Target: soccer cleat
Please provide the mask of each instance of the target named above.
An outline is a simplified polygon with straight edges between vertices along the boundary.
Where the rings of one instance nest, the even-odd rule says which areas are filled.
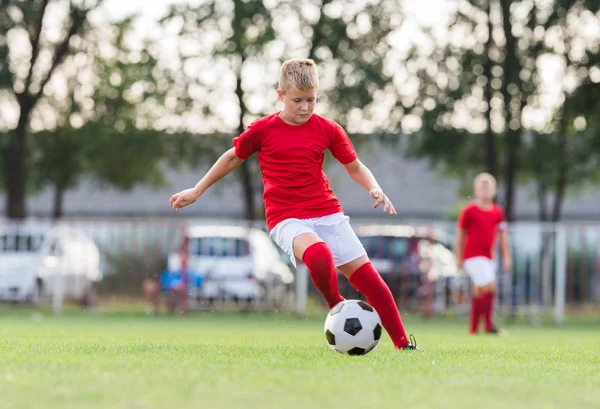
[[[501,336],[505,334],[504,331],[501,330],[495,327],[493,327],[488,330],[484,331],[487,333],[485,334],[495,335],[499,335]]]
[[[421,349],[417,347],[416,339],[415,339],[414,335],[411,334],[409,337],[410,341],[408,344],[401,348],[403,350],[416,350],[421,351]]]

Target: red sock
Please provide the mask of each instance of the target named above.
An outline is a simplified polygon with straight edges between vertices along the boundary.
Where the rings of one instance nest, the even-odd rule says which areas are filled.
[[[330,309],[337,304],[345,299],[339,294],[337,271],[335,267],[331,251],[325,242],[318,242],[308,247],[305,251],[303,257],[303,261],[309,269],[311,279],[315,286],[325,299]]]
[[[485,324],[485,330],[488,331],[494,328],[493,318],[493,314],[495,299],[495,291],[486,293],[484,296],[485,298],[485,308],[484,312]]]
[[[406,333],[398,310],[395,301],[389,288],[369,261],[360,267],[350,276],[349,280],[354,287],[366,297],[368,303],[376,310],[380,317],[383,325],[396,348],[401,348],[407,345],[409,341]]]
[[[485,299],[485,294],[476,297],[472,297],[471,301],[470,322],[470,333],[475,335],[478,331],[479,323],[484,307]]]

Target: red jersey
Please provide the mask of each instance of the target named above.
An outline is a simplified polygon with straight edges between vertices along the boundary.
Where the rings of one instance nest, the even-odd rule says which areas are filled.
[[[262,173],[264,188],[263,198],[264,202],[268,229],[272,229],[280,222],[289,218],[305,219],[325,216],[343,211],[338,199],[334,196],[327,178],[323,170],[324,152],[328,148],[334,157],[343,164],[348,164],[357,159],[355,150],[345,131],[335,122],[313,114],[305,124],[295,126],[288,124],[280,118],[279,112],[254,121],[245,132],[233,139],[236,155],[242,159],[246,159],[256,152]]]
[[[466,241],[463,253],[463,260],[475,257],[482,256],[493,260],[493,249],[498,230],[503,230],[506,225],[503,209],[499,205],[493,204],[491,208],[487,210],[480,208],[477,204],[473,203],[464,207],[461,213],[458,221],[459,227],[466,232]]]

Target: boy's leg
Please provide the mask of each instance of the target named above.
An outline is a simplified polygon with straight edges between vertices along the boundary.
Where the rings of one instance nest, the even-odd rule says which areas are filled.
[[[471,304],[470,312],[469,333],[474,334],[478,333],[480,320],[484,317],[487,295],[485,292],[485,287],[488,282],[488,275],[486,272],[487,265],[483,257],[474,257],[464,261],[463,268],[466,273],[470,278],[472,283]]]
[[[288,254],[293,265],[296,266],[296,259],[303,260],[307,267],[312,281],[315,286],[323,296],[330,308],[343,300],[339,292],[337,272],[332,257],[331,251],[325,243],[318,237],[310,226],[305,221],[297,219],[289,219],[279,224],[271,231],[270,235],[283,251]]]
[[[478,332],[479,321],[483,319],[485,323],[485,331],[488,333],[496,333],[497,331],[493,323],[493,308],[495,293],[495,274],[494,265],[492,261],[484,257],[478,257],[464,261],[464,267],[466,273],[470,276],[473,283],[473,287],[471,307],[470,333],[474,334]]]
[[[500,333],[495,326],[493,320],[493,316],[496,291],[496,268],[493,260],[485,259],[485,265],[483,269],[485,275],[486,281],[484,288],[483,287],[484,298],[482,315],[484,319],[486,333],[493,334],[498,334]]]
[[[380,316],[383,326],[392,340],[395,348],[402,349],[414,349],[407,335],[394,299],[390,289],[373,266],[366,255],[337,268],[347,277],[352,285],[360,292],[365,295],[368,303],[373,306]]]
[[[326,301],[330,309],[345,299],[339,293],[337,269],[335,267],[331,250],[315,233],[305,233],[296,237],[293,244],[294,253],[297,258],[302,259],[309,271],[311,279],[314,284]]]
[[[339,213],[321,218],[315,224],[315,231],[331,248],[335,265],[349,280],[352,285],[366,297],[368,303],[372,305],[379,315],[383,325],[396,348],[417,349],[410,342],[407,336],[398,310],[395,301],[389,288],[370,262],[362,245],[349,223],[349,217]]]
[[[470,319],[469,334],[477,334],[478,332],[479,322],[483,313],[485,300],[485,295],[480,287],[479,288],[474,282],[472,286],[471,304],[470,315]]]
[[[485,297],[484,311],[483,312],[485,323],[485,331],[489,333],[493,333],[497,332],[493,319],[496,290],[495,281],[486,286]]]

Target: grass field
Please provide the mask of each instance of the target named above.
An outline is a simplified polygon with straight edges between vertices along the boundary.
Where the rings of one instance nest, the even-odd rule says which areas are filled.
[[[600,407],[600,326],[580,324],[559,329],[530,327],[524,324],[508,327],[509,337],[493,338],[488,336],[470,337],[465,334],[465,324],[451,320],[437,320],[425,323],[407,316],[406,325],[417,337],[422,353],[393,351],[387,336],[376,351],[364,357],[341,356],[328,350],[322,331],[322,317],[300,319],[287,315],[237,315],[195,314],[188,317],[151,317],[142,313],[66,312],[61,318],[30,310],[0,309],[0,408],[88,409],[95,408],[225,409],[236,408],[285,409],[308,408],[438,408],[485,409],[502,408],[579,409]]]

